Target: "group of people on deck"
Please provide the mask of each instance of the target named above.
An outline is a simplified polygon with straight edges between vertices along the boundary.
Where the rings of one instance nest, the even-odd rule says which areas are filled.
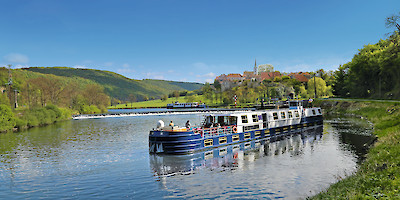
[[[185,125],[186,128],[189,129],[190,129],[191,125],[189,120],[188,119]],[[174,125],[173,121],[171,119],[169,126],[173,127]]]

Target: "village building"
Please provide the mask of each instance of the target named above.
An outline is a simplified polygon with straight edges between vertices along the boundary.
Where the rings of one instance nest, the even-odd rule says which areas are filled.
[[[291,73],[288,75],[291,79],[295,79],[299,81],[300,82],[304,83],[308,82],[308,81],[311,77],[311,75],[309,73],[305,72],[299,72],[295,73]]]
[[[275,77],[280,77],[282,76],[280,72],[276,71],[274,72],[261,72],[260,75],[260,81],[269,80],[274,80]]]
[[[266,64],[257,66],[257,64],[255,60],[254,70],[252,71],[244,71],[243,74],[234,73],[226,75],[224,74],[219,75],[221,76],[217,76],[215,80],[220,82],[222,87],[222,90],[228,89],[239,85],[245,80],[249,80],[257,82],[261,82],[265,80],[268,80],[273,81],[276,77],[280,77],[284,76],[278,71],[273,71],[273,66],[269,64]],[[305,72],[296,72],[287,74],[291,79],[295,79],[302,83],[307,83],[311,76],[309,73]]]

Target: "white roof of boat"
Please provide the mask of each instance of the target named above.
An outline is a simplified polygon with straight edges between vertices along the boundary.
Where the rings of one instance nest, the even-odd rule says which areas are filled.
[[[235,111],[237,112],[225,113],[218,113],[208,114],[205,116],[238,116],[246,114],[259,114],[262,112],[258,111]]]

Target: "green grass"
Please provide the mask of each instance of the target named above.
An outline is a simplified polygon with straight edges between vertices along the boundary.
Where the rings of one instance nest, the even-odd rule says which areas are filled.
[[[341,102],[335,106],[345,112],[364,116],[374,124],[374,132],[378,137],[378,141],[370,150],[364,163],[362,163],[358,171],[354,174],[347,178],[340,180],[325,191],[311,198],[312,199],[400,199],[400,122],[400,107],[398,103],[392,102],[359,102],[353,101],[351,102]]]
[[[168,98],[167,100],[163,101],[159,99],[155,100],[144,101],[138,102],[127,103],[115,105],[108,107],[110,109],[122,109],[141,108],[153,108],[166,107],[168,103],[173,103],[177,101],[181,103],[192,102],[199,102],[206,103],[207,106],[217,106],[220,104],[216,104],[215,101],[213,103],[211,100],[205,99],[203,95],[198,96],[196,95],[193,100],[194,101],[188,101],[187,98],[183,97],[174,98]]]
[[[145,101],[128,103],[124,104],[121,104],[110,106],[109,109],[120,109],[141,108],[148,108],[163,107],[167,107],[165,106],[169,103],[172,103],[176,101],[182,102],[186,102],[187,101],[183,98],[185,97],[179,97],[178,99],[174,98],[169,98],[165,101],[159,100],[161,99]]]
[[[183,103],[189,102],[185,97],[181,97],[177,98],[173,97],[174,98],[169,98],[165,101],[159,100],[161,99],[145,101],[128,103],[113,105],[114,106],[109,106],[108,109],[125,109],[146,108],[164,108],[169,103],[173,103],[176,101]],[[234,107],[234,105],[223,105],[220,101],[216,102],[215,100],[213,101],[204,98],[204,96],[200,95],[201,96],[196,96],[193,102],[201,102],[206,104],[207,106],[212,107]],[[241,103],[243,104],[239,104],[235,107],[240,108],[244,108],[253,107],[255,103]]]

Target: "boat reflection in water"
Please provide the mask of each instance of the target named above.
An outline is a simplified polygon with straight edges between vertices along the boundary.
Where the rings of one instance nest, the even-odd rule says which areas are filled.
[[[156,176],[161,178],[164,177],[179,175],[186,175],[194,173],[199,169],[222,170],[234,170],[242,165],[244,161],[248,162],[252,162],[262,157],[289,153],[294,156],[302,154],[302,149],[309,145],[312,148],[313,143],[320,140],[322,138],[323,130],[323,125],[316,125],[282,135],[278,137],[272,137],[269,139],[259,140],[227,146],[206,151],[183,155],[166,155],[150,154],[150,165]]]

